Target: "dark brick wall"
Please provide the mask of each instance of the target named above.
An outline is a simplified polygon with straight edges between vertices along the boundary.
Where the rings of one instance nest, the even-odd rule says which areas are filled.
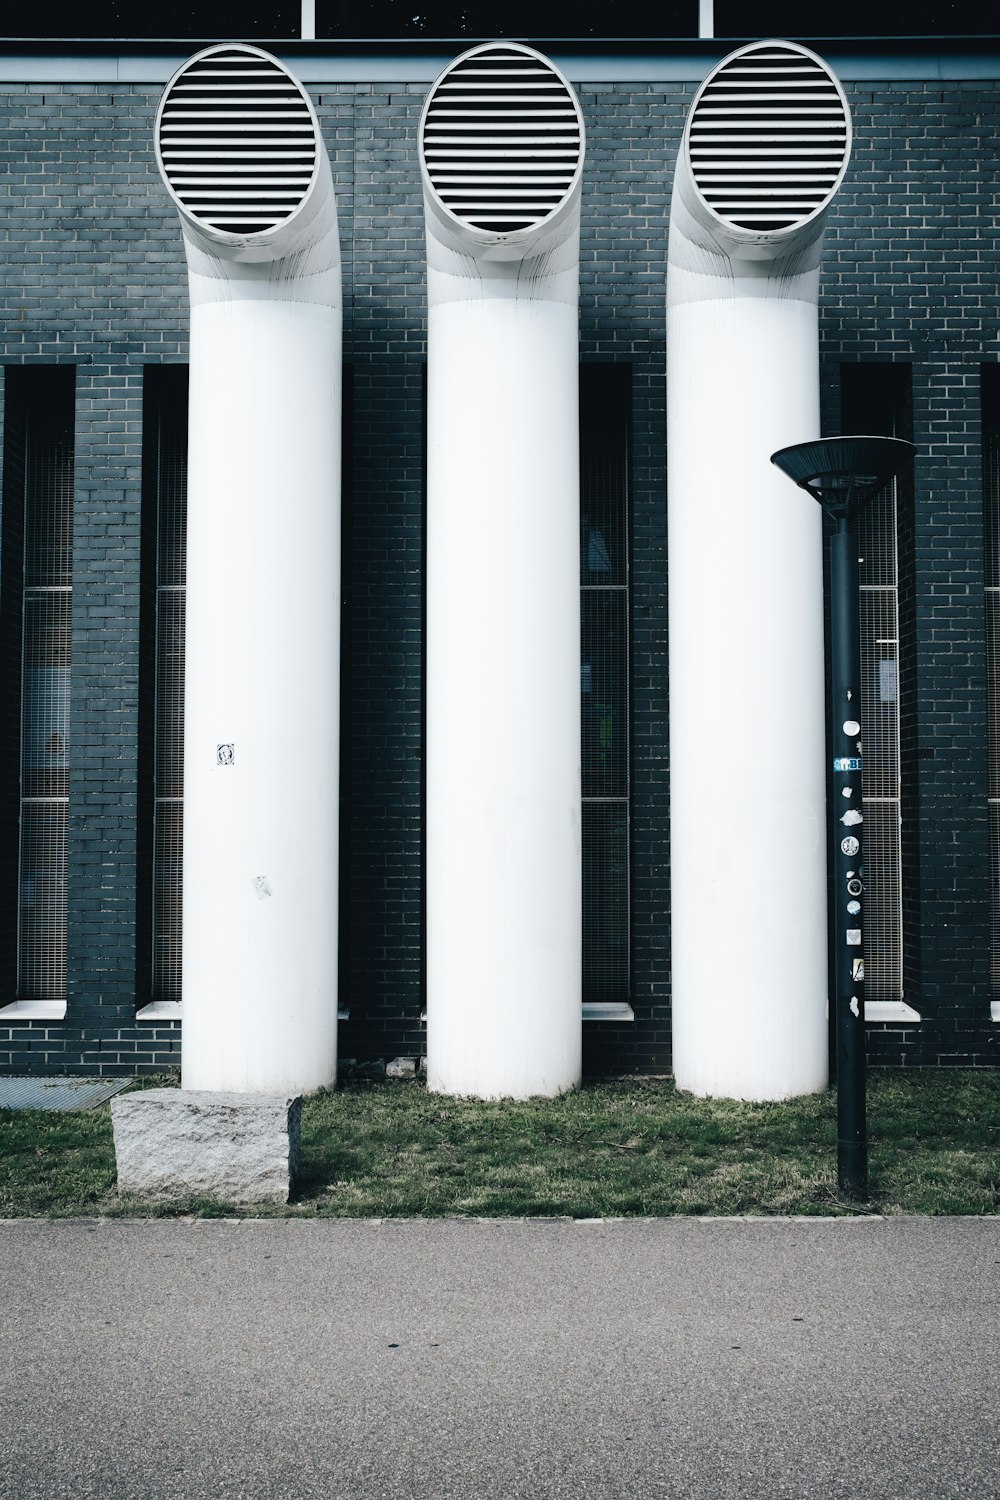
[[[422,192],[416,167],[415,140],[425,90],[415,86],[359,86],[354,96],[353,228],[342,210],[342,235],[352,243],[352,276],[345,351],[352,364],[353,422],[343,572],[349,651],[343,660],[342,919],[341,1002],[351,1012],[340,1033],[341,1056],[358,1058],[424,1054],[422,973],[423,505],[423,400],[426,321]]]
[[[152,160],[152,128],[158,85],[6,85],[0,89],[2,148],[9,198],[2,229],[6,279],[0,357],[6,364],[68,362],[77,365],[77,477],[71,821],[69,1003],[66,1023],[0,1027],[0,1068],[124,1072],[176,1063],[179,1028],[136,1025],[137,825],[143,787],[139,732],[141,635],[142,366],[186,359],[187,290],[178,224]],[[910,551],[913,685],[907,810],[916,857],[907,939],[913,999],[921,1024],[872,1029],[872,1057],[883,1062],[995,1062],[989,1007],[988,835],[978,367],[997,347],[996,151],[1000,106],[994,83],[867,83],[848,87],[855,123],[855,156],[828,235],[820,313],[825,430],[838,430],[841,363],[894,360],[911,362],[919,459]],[[342,1055],[360,1058],[424,1051],[422,949],[423,376],[425,321],[422,208],[415,138],[425,85],[345,84],[313,88],[335,173],[344,257],[345,356],[351,367],[350,428],[345,482],[342,845]],[[632,1024],[585,1026],[587,1070],[665,1070],[670,1064],[664,282],[672,168],[694,85],[586,84],[579,89],[588,125],[582,244],[581,357],[632,365]]]
[[[981,82],[909,83],[889,81],[847,88],[856,129],[854,155],[826,248],[820,318],[827,430],[838,431],[839,415],[829,397],[841,363],[899,361],[912,365],[913,437],[917,447],[913,509],[900,519],[900,587],[905,999],[921,1015],[921,1023],[869,1027],[869,1054],[875,1062],[895,1064],[996,1065],[996,1028],[990,1021],[990,889],[982,483],[979,365],[996,350],[998,311],[995,290],[1000,261],[993,231],[1000,182],[995,165],[999,115],[994,88]]]
[[[20,739],[19,687],[21,674],[25,463],[25,384],[19,370],[13,380],[4,381],[0,400],[0,427],[3,437],[3,461],[2,480],[3,526],[0,538],[0,690],[3,706],[0,716],[0,848],[8,852],[0,864],[0,1005],[14,999],[17,975],[17,927],[19,896],[18,848],[20,809],[19,783]]]
[[[579,90],[587,131],[581,242],[581,358],[630,362],[632,367],[631,644],[631,987],[635,1023],[587,1022],[584,1027],[584,1058],[586,1071],[665,1071],[669,1064],[670,938],[667,676],[665,294],[667,234],[674,165],[693,85],[586,85]]]

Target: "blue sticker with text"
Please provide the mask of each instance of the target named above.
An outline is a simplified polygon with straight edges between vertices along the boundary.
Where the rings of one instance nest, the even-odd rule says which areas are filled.
[[[859,757],[845,757],[841,758],[834,758],[833,763],[833,768],[834,772],[841,772],[860,771],[862,768],[862,759]]]

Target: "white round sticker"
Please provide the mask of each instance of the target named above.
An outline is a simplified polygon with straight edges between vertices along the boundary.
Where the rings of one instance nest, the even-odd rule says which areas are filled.
[[[849,914],[853,916],[861,912],[861,903],[856,900],[850,900],[847,905],[847,910]]]
[[[860,726],[859,722],[852,719],[844,721],[843,728],[843,733],[853,737],[860,733]]]
[[[859,840],[853,836],[848,836],[841,840],[840,846],[843,853],[848,856],[852,856],[858,853],[860,846]]]

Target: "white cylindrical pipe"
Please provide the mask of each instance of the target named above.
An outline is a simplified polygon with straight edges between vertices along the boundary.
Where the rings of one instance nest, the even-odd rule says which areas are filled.
[[[584,148],[582,115],[572,87],[549,61],[525,45],[496,43],[475,48],[452,63],[431,89],[419,128],[428,251],[428,359],[426,817],[428,1085],[439,1092],[486,1097],[552,1095],[577,1085],[581,1071],[581,949],[578,328],[580,185]]]
[[[848,165],[852,127],[842,88],[825,63],[799,45],[769,41],[743,47],[714,69],[695,98],[686,127],[674,182],[668,257],[668,491],[673,1063],[677,1086],[701,1095],[765,1100],[822,1090],[828,1081],[824,666],[821,515],[768,462],[774,450],[820,433],[817,306],[822,225]]]
[[[181,215],[191,298],[185,718],[182,1077],[185,1088],[289,1094],[335,1083],[337,1029],[341,318],[340,255],[331,171],[314,109],[303,88],[278,61],[253,46],[231,44],[207,49],[185,63],[166,88],[156,122],[159,169]]]

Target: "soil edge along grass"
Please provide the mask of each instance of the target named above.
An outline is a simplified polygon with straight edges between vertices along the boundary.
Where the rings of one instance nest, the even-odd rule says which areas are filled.
[[[433,1095],[417,1083],[353,1083],[305,1099],[302,1126],[302,1168],[293,1203],[272,1210],[193,1201],[167,1210],[117,1196],[109,1104],[87,1112],[0,1111],[0,1217],[170,1214],[371,1217],[444,1216],[654,1216],[684,1214],[1000,1214],[1000,1070],[874,1071],[869,1078],[871,1198],[862,1206],[840,1199],[836,1189],[834,1093],[769,1104],[693,1099],[662,1078],[592,1083],[560,1099],[485,1103]],[[174,1081],[142,1079],[139,1087]]]

